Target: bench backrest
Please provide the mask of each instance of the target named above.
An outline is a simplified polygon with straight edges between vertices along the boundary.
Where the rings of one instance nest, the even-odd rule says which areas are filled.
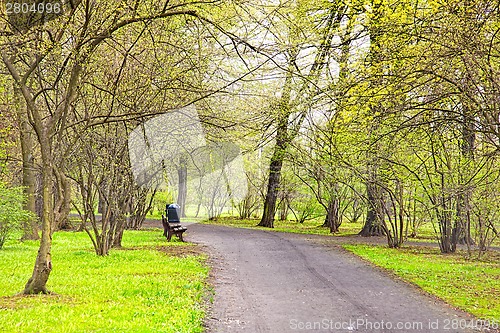
[[[181,225],[180,221],[174,222],[169,222],[169,221],[163,214],[162,217],[162,224],[164,228],[164,229],[168,229],[178,227],[182,226]]]

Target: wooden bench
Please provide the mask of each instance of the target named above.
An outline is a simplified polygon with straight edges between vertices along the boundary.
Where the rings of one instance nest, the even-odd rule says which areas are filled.
[[[175,235],[183,242],[184,242],[182,234],[187,230],[187,228],[182,226],[180,223],[169,223],[167,218],[163,215],[162,216],[162,224],[164,229],[164,233],[163,234],[167,239],[167,241],[170,241],[173,235]]]

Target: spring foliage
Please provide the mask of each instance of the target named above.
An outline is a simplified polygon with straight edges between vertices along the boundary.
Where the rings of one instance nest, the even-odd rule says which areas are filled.
[[[31,214],[22,208],[22,203],[24,202],[25,198],[22,192],[22,188],[17,187],[11,188],[6,187],[4,183],[0,183],[0,249],[2,248],[9,235],[15,230],[20,228],[22,222],[26,221],[27,219],[31,218]]]

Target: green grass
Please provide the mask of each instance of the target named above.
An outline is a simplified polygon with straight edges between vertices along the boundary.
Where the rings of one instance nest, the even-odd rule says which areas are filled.
[[[239,219],[235,217],[223,217],[216,220],[209,221],[207,220],[202,221],[202,223],[237,227],[244,228],[257,229],[269,231],[283,232],[304,234],[327,235],[331,235],[328,228],[322,227],[323,221],[319,219],[305,221],[303,224],[292,220],[282,221],[275,221],[273,229],[256,226],[261,221],[257,219]],[[337,237],[357,235],[363,227],[363,223],[359,222],[355,223],[349,223],[345,222],[340,225],[339,232],[334,235]]]
[[[240,219],[233,217],[225,217],[215,220],[211,220],[209,221],[205,220],[201,223],[238,227],[243,228],[258,229],[262,230],[306,234],[331,235],[328,228],[321,227],[322,222],[315,220],[310,220],[301,224],[294,221],[275,221],[273,229],[262,227],[258,227],[259,220],[255,219]],[[340,233],[337,235],[342,235],[353,234],[357,226],[361,226],[361,224],[348,223],[341,225]],[[360,228],[356,231],[359,232]]]
[[[494,320],[498,323],[500,319],[500,254],[491,252],[490,257],[482,261],[472,261],[465,259],[462,254],[446,255],[439,254],[439,249],[421,248],[405,248],[398,250],[379,246],[359,245],[344,245],[344,248],[369,261],[392,272],[406,280],[417,285],[427,292],[437,296],[452,305],[483,319]]]
[[[236,217],[222,217],[216,220],[202,220],[201,223],[209,224],[230,226],[244,228],[257,229],[269,231],[286,232],[292,233],[324,235],[331,235],[328,228],[322,227],[323,221],[320,219],[310,220],[306,221],[302,224],[292,220],[282,221],[275,221],[273,229],[266,228],[257,226],[260,220],[256,219],[240,219]],[[420,227],[416,238],[407,238],[405,241],[425,243],[433,243],[438,244],[437,236],[431,223],[426,223]],[[363,223],[359,222],[353,223],[345,222],[340,225],[339,232],[334,235],[337,237],[357,235],[363,227]],[[500,246],[500,238],[496,238],[492,245],[493,246]],[[186,217],[186,221],[190,221],[190,219]]]
[[[0,332],[188,332],[202,332],[204,311],[202,304],[208,270],[204,263],[204,258],[199,256],[174,257],[157,250],[159,246],[176,246],[182,244],[177,242],[167,243],[159,230],[155,231],[126,231],[123,240],[124,250],[112,250],[108,257],[99,257],[95,255],[87,235],[83,233],[61,232],[54,234],[52,254],[53,268],[48,285],[49,289],[58,294],[47,296],[15,296],[23,287],[31,273],[38,246],[36,242],[8,242],[0,253],[0,275],[2,279],[0,286]]]

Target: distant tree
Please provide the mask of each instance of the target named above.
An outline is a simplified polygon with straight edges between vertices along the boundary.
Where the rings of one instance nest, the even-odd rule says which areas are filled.
[[[328,63],[327,59],[332,47],[332,42],[346,13],[347,6],[340,2],[320,4],[303,2],[294,7],[277,9],[283,11],[284,22],[276,23],[276,27],[284,27],[289,33],[280,43],[287,45],[284,54],[286,61],[284,68],[284,80],[281,94],[275,105],[276,110],[275,121],[275,143],[270,162],[268,183],[263,214],[259,226],[273,228],[281,174],[286,153],[293,140],[297,137],[300,128],[306,116],[310,112],[314,99],[318,92],[317,85]],[[310,42],[314,48],[314,54],[312,62],[306,65],[304,69],[298,69],[298,59],[302,56],[301,53],[310,48]],[[319,29],[313,30],[309,25],[313,17],[322,22]],[[305,44],[304,37],[309,39]],[[305,21],[303,17],[309,17]]]

